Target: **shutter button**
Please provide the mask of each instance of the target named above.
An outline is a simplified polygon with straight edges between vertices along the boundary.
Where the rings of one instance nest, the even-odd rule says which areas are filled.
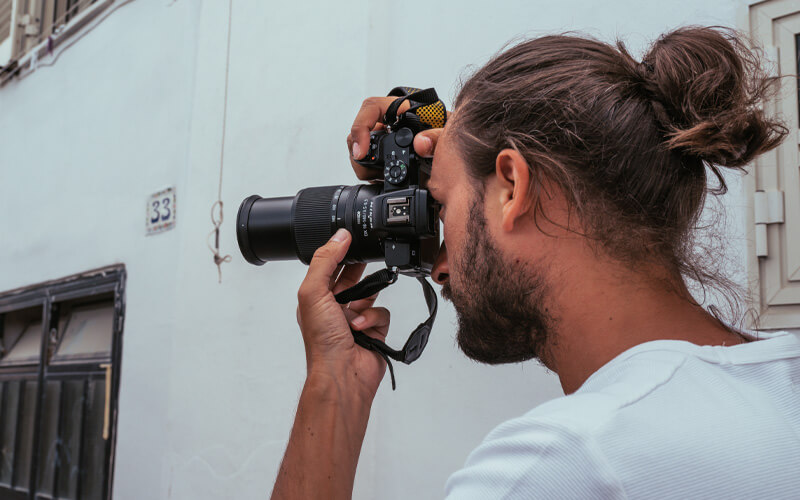
[[[413,133],[408,127],[404,127],[396,132],[395,137],[395,141],[398,146],[405,148],[411,145],[413,141]]]

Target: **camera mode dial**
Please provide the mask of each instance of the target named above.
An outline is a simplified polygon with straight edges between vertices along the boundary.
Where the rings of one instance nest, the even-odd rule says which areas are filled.
[[[398,185],[402,183],[407,179],[408,173],[408,167],[402,160],[393,160],[385,164],[384,173],[384,179],[394,185]]]

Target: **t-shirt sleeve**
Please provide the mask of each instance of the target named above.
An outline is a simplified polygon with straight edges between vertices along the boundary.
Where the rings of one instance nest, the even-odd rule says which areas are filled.
[[[497,498],[512,499],[575,499],[598,498],[609,499],[626,498],[622,487],[590,436],[583,436],[560,425],[529,417],[522,417],[503,424],[489,434],[482,444],[471,453],[464,467],[449,478],[445,488],[447,500],[493,499]]]

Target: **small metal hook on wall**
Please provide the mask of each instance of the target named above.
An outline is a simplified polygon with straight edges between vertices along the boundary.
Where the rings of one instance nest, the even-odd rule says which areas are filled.
[[[229,255],[221,256],[219,250],[219,241],[220,227],[223,221],[223,203],[221,200],[217,200],[211,207],[211,218],[214,228],[209,234],[207,238],[207,241],[209,248],[213,254],[213,259],[215,264],[218,268],[219,283],[221,283],[221,267],[222,263],[226,263],[231,261],[231,256]],[[212,247],[211,239],[213,235],[214,239],[214,244]]]

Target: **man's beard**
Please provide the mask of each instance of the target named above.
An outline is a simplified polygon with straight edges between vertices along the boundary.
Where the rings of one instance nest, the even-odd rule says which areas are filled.
[[[442,287],[442,296],[453,303],[457,313],[458,323],[457,341],[460,348],[467,356],[477,361],[489,364],[497,364],[519,362],[535,358],[541,359],[548,341],[552,337],[553,321],[544,301],[549,294],[548,284],[542,271],[529,269],[517,261],[517,266],[512,266],[492,243],[488,235],[483,210],[483,196],[477,196],[476,203],[470,208],[470,218],[466,232],[468,236],[458,262],[451,262],[450,280]]]

